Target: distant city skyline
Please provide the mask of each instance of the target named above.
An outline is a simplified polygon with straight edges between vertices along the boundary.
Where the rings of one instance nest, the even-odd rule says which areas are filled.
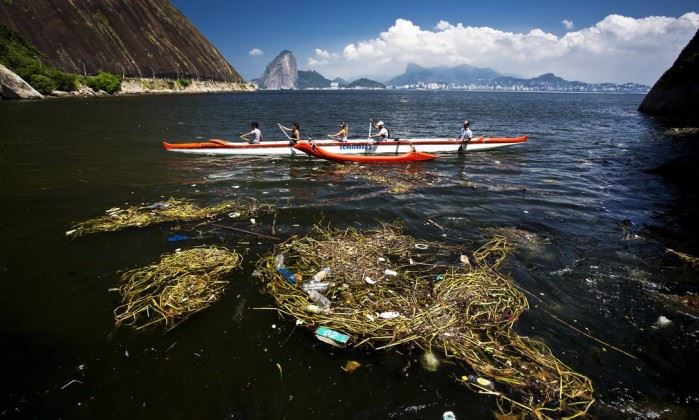
[[[500,72],[530,77],[552,72],[566,79],[589,82],[642,83],[651,85],[671,64],[699,27],[699,8],[696,1],[604,1],[594,0],[572,4],[551,1],[521,2],[506,0],[493,4],[471,4],[450,0],[434,3],[389,0],[384,2],[355,1],[348,7],[343,3],[300,1],[293,4],[274,0],[265,3],[263,9],[256,3],[232,3],[222,0],[173,0],[174,4],[207,36],[247,80],[259,77],[267,63],[283,49],[290,49],[297,58],[300,69],[316,70],[329,79],[367,77],[383,81],[402,73],[409,62],[428,67],[468,64],[480,67],[490,67]]]

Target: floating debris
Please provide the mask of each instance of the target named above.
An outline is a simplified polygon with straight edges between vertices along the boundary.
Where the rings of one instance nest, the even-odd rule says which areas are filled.
[[[342,368],[345,372],[350,373],[354,372],[356,370],[360,367],[363,366],[359,362],[352,360],[348,360]]]
[[[436,372],[440,364],[440,362],[436,355],[431,351],[426,351],[420,356],[419,361],[422,368],[429,372]]]
[[[324,267],[331,267],[333,281],[324,294],[331,303],[324,311],[308,311],[309,296],[302,288],[289,283],[276,271],[273,254],[258,263],[267,290],[276,302],[279,312],[300,320],[310,328],[317,328],[316,337],[332,344],[343,346],[328,337],[327,328],[355,346],[366,346],[377,350],[410,344],[425,350],[436,349],[479,378],[492,382],[498,391],[491,391],[479,383],[464,383],[475,390],[496,396],[503,413],[513,409],[536,418],[550,418],[585,415],[594,401],[591,380],[568,367],[553,355],[550,349],[542,343],[513,333],[512,327],[522,312],[528,308],[527,300],[510,279],[498,273],[497,269],[512,249],[504,238],[495,238],[471,254],[470,266],[459,263],[463,249],[445,244],[419,241],[404,234],[398,225],[384,225],[370,232],[316,228],[308,236],[292,237],[279,247],[285,251],[285,265],[295,272],[311,276]],[[401,276],[395,277],[385,274],[385,264],[378,261],[382,255]],[[427,243],[431,252],[416,251],[415,243]],[[442,281],[433,282],[435,275],[442,275]],[[396,313],[401,316],[382,317],[386,313]],[[377,281],[367,285],[366,277]]]
[[[160,263],[128,271],[121,276],[120,293],[122,297],[122,304],[114,310],[116,326],[127,325],[140,329],[160,323],[164,323],[167,329],[171,329],[194,313],[206,308],[212,303],[218,300],[223,293],[228,281],[224,279],[227,274],[241,265],[242,257],[234,251],[217,247],[198,247],[162,256]]]
[[[672,321],[663,315],[660,315],[656,321],[654,325],[655,327],[660,328],[666,327],[672,323]]]
[[[244,217],[271,212],[272,206],[268,204],[264,204],[254,200],[238,199],[226,201],[215,205],[202,207],[188,200],[171,198],[169,200],[152,204],[147,206],[134,206],[123,209],[115,207],[107,210],[105,215],[76,224],[67,232],[65,236],[78,237],[94,233],[116,231],[131,227],[144,227],[159,223],[179,221],[192,221],[215,217],[222,214],[239,213]]]
[[[683,252],[678,251],[668,248],[666,251],[678,257],[683,261],[695,269],[699,268],[699,258],[693,256]]]

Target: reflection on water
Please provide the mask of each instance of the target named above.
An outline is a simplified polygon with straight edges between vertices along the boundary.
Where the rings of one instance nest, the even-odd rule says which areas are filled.
[[[368,229],[382,222],[401,220],[410,235],[426,240],[479,244],[495,230],[509,237],[518,247],[504,268],[530,295],[531,308],[515,326],[520,334],[543,339],[564,362],[593,379],[599,402],[594,409],[599,416],[697,415],[697,314],[688,308],[697,289],[697,272],[664,251],[668,246],[697,256],[692,230],[683,232],[672,210],[680,202],[687,213],[697,201],[646,171],[695,147],[690,142],[669,139],[664,129],[636,112],[641,95],[565,95],[450,92],[262,92],[242,94],[80,99],[0,104],[5,123],[0,128],[0,191],[3,196],[0,311],[6,346],[1,411],[25,416],[97,417],[107,412],[125,416],[269,418],[287,417],[436,418],[449,409],[460,418],[491,418],[494,405],[490,399],[465,391],[448,376],[464,370],[444,364],[436,373],[422,371],[409,351],[380,353],[331,350],[289,320],[261,308],[272,306],[271,298],[258,292],[261,286],[251,275],[258,256],[271,252],[275,241],[251,235],[220,230],[183,243],[169,243],[167,238],[178,226],[165,225],[69,240],[63,234],[72,223],[98,215],[110,207],[158,201],[170,197],[191,198],[205,205],[241,196],[276,204],[278,214],[259,217],[254,226],[240,220],[236,226],[284,238],[306,232],[316,223]],[[444,157],[433,162],[403,166],[343,165],[301,158],[209,157],[165,153],[160,146],[161,139],[225,138],[258,119],[267,138],[274,138],[275,122],[298,119],[315,138],[334,129],[337,120],[349,120],[351,133],[362,133],[369,116],[381,117],[398,137],[451,136],[465,116],[473,122],[474,135],[530,135],[529,143],[496,150]],[[200,244],[233,246],[244,255],[244,273],[235,274],[222,300],[166,334],[113,331],[113,310],[119,298],[108,290],[115,286],[121,271],[151,263],[162,253]],[[631,359],[584,337],[548,316],[544,310],[639,358]],[[351,358],[364,367],[349,375],[340,368]],[[657,326],[661,314],[672,322]]]

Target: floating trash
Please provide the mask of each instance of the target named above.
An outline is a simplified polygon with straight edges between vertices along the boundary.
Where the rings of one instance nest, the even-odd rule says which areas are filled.
[[[348,360],[342,368],[345,372],[350,373],[354,372],[356,370],[360,367],[363,366],[359,362],[352,360]]]
[[[438,348],[451,360],[470,369],[476,377],[490,381],[498,391],[493,393],[503,413],[514,410],[535,418],[579,417],[586,414],[594,400],[591,380],[575,372],[554,356],[549,348],[539,341],[517,335],[512,328],[521,313],[528,308],[527,300],[510,279],[496,271],[512,249],[503,237],[494,238],[473,252],[470,266],[456,260],[465,252],[459,247],[433,242],[418,241],[407,235],[396,225],[384,225],[372,231],[361,232],[354,229],[334,230],[317,227],[309,235],[293,237],[278,247],[285,251],[285,263],[292,271],[311,276],[324,267],[331,267],[333,282],[323,294],[331,303],[326,309],[312,301],[303,289],[284,280],[274,267],[274,256],[265,257],[258,264],[266,289],[274,299],[281,314],[300,320],[308,327],[322,325],[343,337],[340,343],[316,330],[317,339],[342,347],[352,338],[353,345],[381,350],[397,346],[409,345],[424,349]],[[382,255],[401,276],[385,275],[386,265],[377,260]],[[470,383],[467,376],[464,385],[489,392],[488,383]],[[416,243],[425,243],[431,251],[415,255]],[[366,277],[382,280],[367,288]],[[433,282],[434,275],[442,275],[442,281]],[[319,310],[307,311],[311,303]],[[418,272],[410,259],[422,268]]]
[[[122,275],[119,289],[122,299],[122,304],[114,310],[116,326],[127,325],[140,329],[160,323],[164,323],[167,329],[172,329],[191,315],[205,308],[219,299],[228,283],[224,278],[229,273],[240,266],[242,259],[236,252],[217,247],[199,247],[164,255],[157,264],[128,271]]]
[[[420,356],[419,361],[422,368],[429,372],[436,372],[440,364],[440,361],[432,351],[426,351]]]
[[[428,245],[427,244],[417,243],[413,246],[417,249],[420,250],[426,250],[428,249]]]
[[[65,233],[69,237],[78,237],[93,233],[115,231],[131,227],[144,227],[160,223],[180,221],[193,221],[213,217],[230,212],[234,210],[245,216],[267,213],[272,210],[272,206],[268,204],[263,204],[253,200],[237,199],[210,206],[201,207],[188,200],[171,198],[167,201],[160,202],[147,206],[134,206],[123,209],[115,208],[109,209],[106,215],[78,223]]]
[[[337,347],[345,347],[350,338],[350,336],[331,329],[323,326],[317,328],[315,332],[316,338],[325,343],[330,344]]]
[[[656,321],[654,325],[655,326],[659,328],[662,328],[667,326],[671,324],[673,322],[672,321],[663,315],[660,315]]]
[[[167,237],[167,241],[170,242],[175,242],[187,240],[192,239],[188,236],[183,234],[172,234]]]

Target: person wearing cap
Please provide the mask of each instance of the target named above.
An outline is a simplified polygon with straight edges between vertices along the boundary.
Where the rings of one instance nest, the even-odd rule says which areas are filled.
[[[470,141],[472,138],[472,132],[469,127],[471,125],[467,119],[465,122],[464,120],[463,126],[460,131],[460,134],[459,139],[463,142]]]
[[[337,133],[333,134],[329,134],[329,137],[334,138],[342,142],[347,141],[348,137],[348,125],[345,121],[341,121],[339,125],[340,129]]]
[[[376,134],[369,137],[374,138],[379,140],[380,141],[387,140],[389,137],[389,133],[388,129],[384,126],[384,122],[380,120],[379,122],[373,123],[373,119],[370,120],[370,121],[375,129],[377,129],[380,131]]]
[[[259,144],[262,139],[262,134],[257,121],[253,121],[251,124],[252,131],[239,135],[241,138],[251,144]]]

